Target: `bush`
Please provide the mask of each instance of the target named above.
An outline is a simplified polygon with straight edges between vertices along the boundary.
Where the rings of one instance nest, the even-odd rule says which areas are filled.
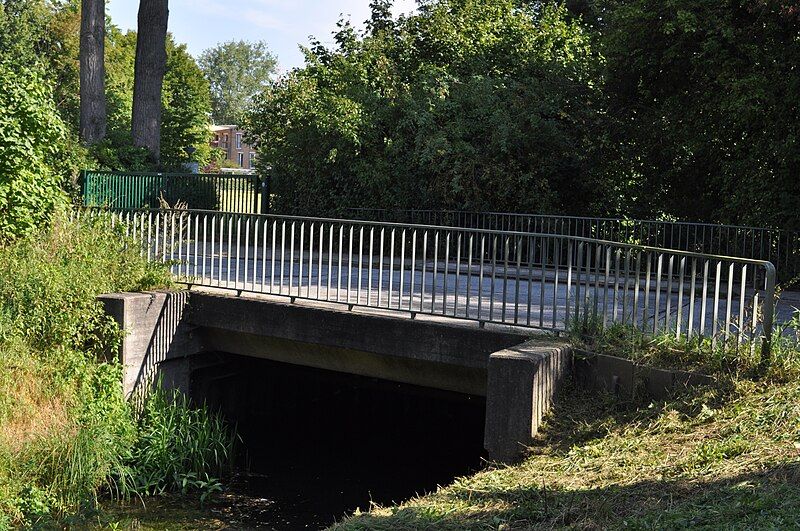
[[[67,157],[63,154],[68,138],[67,129],[56,110],[50,87],[38,70],[20,65],[10,65],[0,59],[0,77],[3,81],[3,88],[0,92],[0,175],[0,242],[30,234],[45,223],[56,206],[66,203],[66,196],[61,189],[64,179],[57,171]]]
[[[342,208],[368,205],[379,208],[455,209],[584,212],[603,187],[591,180],[592,139],[597,138],[600,96],[597,81],[599,58],[592,50],[590,34],[559,5],[494,0],[479,2],[439,0],[426,3],[416,15],[391,21],[382,2],[374,2],[368,33],[360,38],[349,24],[342,24],[334,37],[338,46],[331,50],[316,42],[306,53],[306,64],[268,86],[255,103],[244,125],[259,154],[259,171],[273,168],[277,211],[327,215],[340,213]]]

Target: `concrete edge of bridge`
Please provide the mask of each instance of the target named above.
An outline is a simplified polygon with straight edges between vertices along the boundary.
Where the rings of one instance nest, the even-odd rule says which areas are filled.
[[[484,445],[491,460],[504,463],[514,462],[521,458],[537,433],[543,417],[548,412],[563,381],[570,371],[572,356],[572,347],[565,342],[543,343],[542,339],[532,339],[514,347],[501,350],[490,355],[487,374],[487,394]]]

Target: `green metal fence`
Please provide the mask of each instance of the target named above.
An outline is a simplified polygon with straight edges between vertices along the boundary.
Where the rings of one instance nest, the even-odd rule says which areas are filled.
[[[242,213],[266,213],[268,193],[263,193],[267,185],[256,175],[206,174],[178,173],[134,173],[107,171],[83,170],[81,181],[84,206],[104,206],[116,209],[156,208],[162,206],[164,201],[170,207],[174,207],[180,203],[185,203],[189,209],[213,210]]]

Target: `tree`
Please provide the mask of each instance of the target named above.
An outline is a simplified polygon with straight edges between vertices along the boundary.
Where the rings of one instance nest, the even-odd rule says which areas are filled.
[[[190,159],[204,165],[210,158],[210,144],[209,116],[211,108],[209,85],[196,62],[188,52],[185,44],[178,45],[170,38],[167,42],[167,69],[165,77],[162,98],[163,119],[161,127],[162,147],[162,164],[167,167],[179,168]],[[191,146],[196,149],[190,158],[184,149]]]
[[[65,149],[67,130],[55,107],[51,88],[38,69],[24,64],[0,61],[0,77],[3,81],[3,88],[0,92],[0,136],[3,140],[0,146],[0,244],[30,233],[45,223],[56,206],[66,204],[66,198],[61,189],[62,180],[57,162],[62,156],[60,152]]]
[[[180,169],[189,158],[184,149],[190,145],[197,148],[191,159],[205,165],[210,156],[208,118],[210,111],[210,95],[207,81],[184,45],[176,44],[169,33],[166,40],[167,65],[161,92],[162,101],[161,142],[161,164],[163,168]],[[122,32],[111,24],[108,33],[106,54],[108,117],[109,125],[108,140],[102,148],[94,151],[103,167],[136,171],[145,171],[153,169],[142,148],[134,148],[130,138],[134,70],[137,36],[135,31]]]
[[[277,61],[274,55],[269,52],[264,42],[228,41],[204,51],[199,59],[200,67],[209,81],[212,98],[212,120],[218,124],[238,124],[255,96],[265,89],[276,70]]]
[[[77,193],[76,180],[79,168],[86,167],[86,150],[81,146],[78,138],[79,118],[79,74],[80,0],[66,0],[58,2],[47,0],[0,0],[0,63],[17,76],[29,73],[42,83],[45,96],[36,95],[39,107],[36,116],[42,109],[53,110],[55,116],[48,116],[44,123],[58,129],[59,134],[47,137],[46,142],[36,135],[44,132],[39,129],[32,130],[28,140],[31,146],[38,145],[39,141],[52,143],[47,153],[45,166],[49,169],[50,175],[41,177],[43,181]],[[1,91],[12,92],[13,82],[4,80]],[[0,151],[11,148],[13,142],[2,140],[0,144]],[[4,138],[14,128],[9,123],[0,138]]]
[[[104,57],[105,25],[105,0],[82,0],[81,19],[80,60],[80,137],[86,144],[93,144],[103,139],[106,132],[106,108],[104,82],[105,78]]]
[[[646,216],[666,216],[681,219],[800,228],[800,105],[800,76],[796,67],[800,62],[800,11],[790,3],[777,0],[728,0],[712,2],[701,0],[604,0],[605,18],[601,41],[607,64],[605,90],[609,98],[611,149],[608,154],[610,181],[622,183],[618,196],[622,199],[620,208]]]
[[[131,131],[134,146],[147,148],[154,163],[158,164],[160,160],[161,94],[164,75],[166,70],[166,37],[168,14],[168,0],[140,0],[137,23],[138,27],[135,63]]]

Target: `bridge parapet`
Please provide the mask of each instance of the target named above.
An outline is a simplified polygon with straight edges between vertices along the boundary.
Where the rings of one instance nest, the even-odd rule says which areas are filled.
[[[598,328],[619,324],[639,329],[646,334],[705,339],[732,351],[746,345],[759,346],[768,355],[775,307],[775,269],[771,262],[555,234],[331,219],[186,210],[119,211],[114,215],[142,245],[142,252],[152,260],[169,262],[176,281],[194,285],[320,301],[413,314],[422,314],[539,329],[564,331],[575,327]]]

